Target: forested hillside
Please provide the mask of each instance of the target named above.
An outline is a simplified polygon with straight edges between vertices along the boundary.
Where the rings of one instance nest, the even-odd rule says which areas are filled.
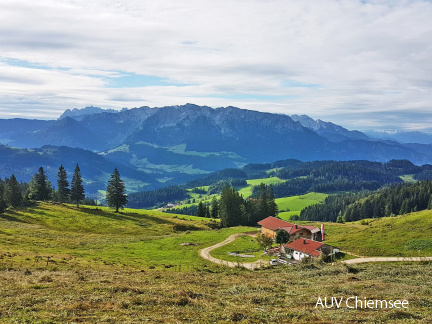
[[[353,221],[368,218],[376,218],[399,215],[423,210],[432,208],[432,203],[431,199],[432,191],[432,182],[427,180],[411,184],[400,184],[387,186],[379,190],[373,192],[367,191],[356,193],[348,193],[337,195],[328,196],[325,200],[324,204],[313,205],[305,208],[300,215],[300,220],[309,220],[338,222]]]
[[[412,179],[432,177],[432,165],[417,166],[407,160],[392,160],[386,163],[363,161],[320,161],[304,162],[297,160],[290,159],[264,164],[249,164],[239,169],[227,169],[212,173],[204,178],[188,182],[182,185],[165,189],[130,194],[131,207],[147,208],[187,200],[197,199],[197,196],[192,197],[188,190],[195,188],[193,192],[198,193],[198,187],[204,200],[211,195],[219,195],[226,184],[233,186],[242,193],[247,192],[241,189],[250,189],[251,197],[256,197],[259,190],[260,182],[271,182],[275,198],[301,195],[311,192],[329,193],[346,192],[357,192],[365,190],[373,191],[389,184],[403,183],[402,177],[408,176]],[[195,205],[188,205],[177,208],[175,212],[192,214],[197,211],[198,200]],[[172,195],[174,188],[177,196]],[[247,181],[254,184],[248,186]],[[256,182],[252,179],[261,179]]]

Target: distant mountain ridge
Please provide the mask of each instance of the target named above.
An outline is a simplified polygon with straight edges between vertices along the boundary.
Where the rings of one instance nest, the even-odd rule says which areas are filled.
[[[68,117],[71,117],[77,120],[82,120],[85,116],[90,115],[105,113],[117,113],[120,111],[113,109],[103,109],[99,107],[89,106],[81,109],[75,108],[72,110],[68,109],[64,111],[62,115],[58,118],[61,119]]]
[[[319,119],[315,120],[306,115],[291,115],[290,117],[295,121],[299,121],[301,125],[314,131],[318,134],[332,141],[339,142],[345,140],[351,139],[364,140],[371,140],[371,138],[365,134],[356,130],[350,131],[340,126],[330,122],[325,122]]]
[[[320,120],[314,120],[307,116],[273,114],[231,107],[219,108],[187,104],[178,106],[170,106],[158,108],[142,107],[118,111],[106,110],[96,107],[68,110],[58,120],[44,121],[36,121],[20,119],[0,120],[0,143],[19,148],[63,147],[78,148],[103,157],[104,161],[136,171],[139,185],[155,187],[165,184],[184,182],[215,171],[228,168],[237,168],[249,163],[263,163],[289,159],[296,159],[304,161],[321,160],[366,160],[384,162],[394,159],[407,159],[417,164],[432,163],[432,145],[406,145],[391,141],[374,139],[358,131],[350,131],[338,125]],[[149,175],[144,182],[138,179],[145,174]],[[0,168],[10,167],[7,161]],[[10,174],[0,172],[0,178]],[[105,189],[101,185],[98,190]]]

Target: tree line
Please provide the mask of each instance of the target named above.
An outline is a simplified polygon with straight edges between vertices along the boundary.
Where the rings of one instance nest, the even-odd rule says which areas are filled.
[[[367,191],[328,196],[325,200],[323,204],[312,205],[303,209],[299,217],[300,220],[326,221],[335,222],[355,221],[367,218],[376,218],[400,215],[408,213],[432,208],[432,182],[428,180],[424,180],[413,184],[395,184],[385,187],[373,192]]]
[[[77,163],[72,178],[70,185],[69,183],[67,173],[63,165],[60,165],[57,177],[57,191],[54,187],[51,182],[47,177],[43,167],[39,168],[37,173],[32,178],[29,183],[18,183],[14,174],[4,180],[0,179],[0,213],[2,213],[9,207],[14,208],[27,205],[30,201],[55,201],[61,203],[75,203],[79,209],[79,204],[82,203],[89,205],[96,205],[95,201],[85,197],[85,193],[81,171]],[[117,169],[115,169],[108,182],[106,200],[109,207],[114,208],[117,212],[127,204],[127,196],[125,192],[125,186]]]
[[[228,227],[241,225],[248,226],[256,226],[257,222],[269,216],[276,216],[278,213],[278,208],[276,204],[272,186],[261,183],[254,197],[245,199],[235,188],[227,182],[221,192],[219,200],[214,196],[210,202],[206,202],[200,201],[198,205],[194,205],[183,207],[167,209],[163,212],[191,215],[195,215],[199,217],[214,218],[220,218],[222,227]]]

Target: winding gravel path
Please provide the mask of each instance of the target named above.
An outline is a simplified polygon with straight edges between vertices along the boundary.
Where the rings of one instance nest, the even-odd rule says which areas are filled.
[[[232,267],[243,267],[247,269],[254,270],[252,269],[258,268],[266,264],[262,261],[250,262],[235,262],[227,261],[215,258],[209,254],[211,251],[229,243],[233,242],[237,237],[242,236],[246,236],[246,235],[254,237],[257,235],[257,232],[249,232],[247,233],[238,233],[230,235],[228,238],[221,242],[211,246],[203,249],[199,251],[199,255],[203,258],[214,263],[225,266]]]
[[[349,264],[355,264],[373,262],[411,262],[428,261],[432,261],[432,257],[361,257],[363,258],[359,258],[342,261],[342,263]]]

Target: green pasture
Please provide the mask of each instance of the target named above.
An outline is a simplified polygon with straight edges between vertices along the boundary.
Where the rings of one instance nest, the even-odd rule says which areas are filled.
[[[242,196],[246,198],[252,195],[252,190],[254,186],[258,186],[262,183],[267,184],[265,185],[276,184],[281,183],[286,181],[276,177],[272,177],[268,178],[256,179],[246,180],[247,184],[248,185],[244,187],[240,187],[236,188]]]
[[[287,197],[281,198],[276,199],[275,201],[278,206],[279,212],[278,216],[282,219],[287,220],[293,215],[300,215],[301,210],[310,205],[322,203],[328,195],[328,194],[312,192],[307,194],[298,196]]]

